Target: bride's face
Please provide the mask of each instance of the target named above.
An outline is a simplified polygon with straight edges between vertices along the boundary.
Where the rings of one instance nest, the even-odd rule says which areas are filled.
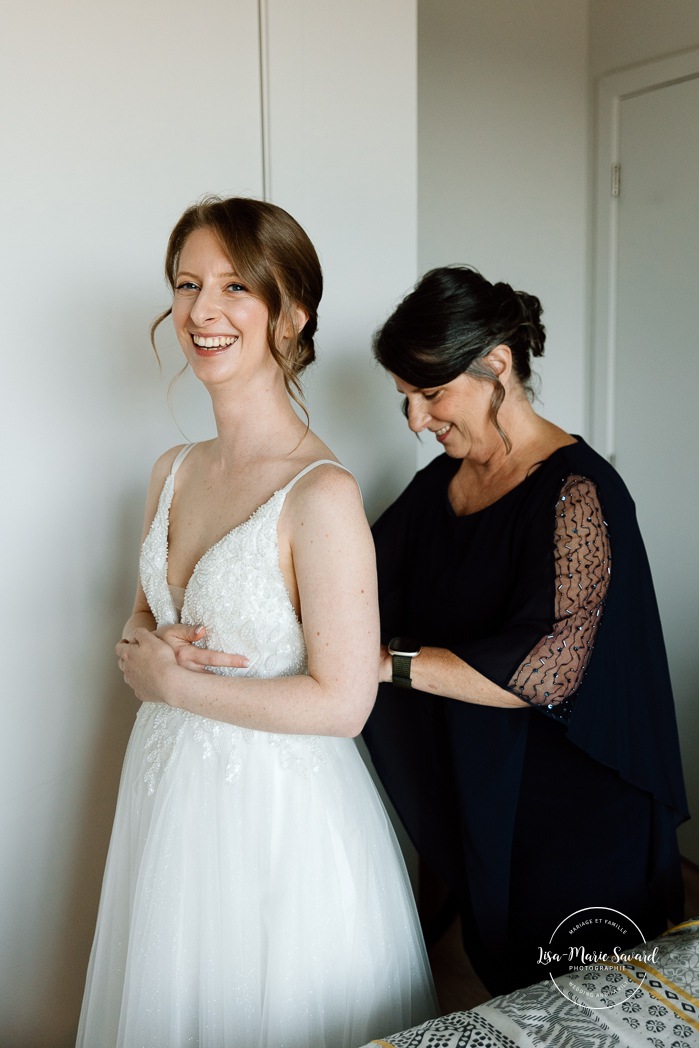
[[[244,286],[214,232],[208,228],[201,228],[191,233],[185,242],[179,258],[172,311],[174,327],[183,352],[193,371],[206,385],[219,384],[233,378],[238,382],[262,369],[277,369],[267,342],[268,309],[264,302]]]

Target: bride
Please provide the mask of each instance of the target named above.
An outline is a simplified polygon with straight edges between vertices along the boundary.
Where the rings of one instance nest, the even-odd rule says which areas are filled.
[[[136,602],[116,650],[125,679],[142,702],[125,759],[77,1040],[80,1048],[186,1048],[350,1048],[436,1014],[431,979],[406,873],[387,816],[352,740],[361,730],[374,702],[378,673],[379,632],[373,547],[356,482],[295,411],[301,371],[312,359],[322,276],[315,250],[301,227],[283,209],[256,200],[211,198],[186,210],[170,236],[165,268],[173,293],[172,321],[187,362],[210,394],[216,425],[215,439],[164,453],[151,474]]]

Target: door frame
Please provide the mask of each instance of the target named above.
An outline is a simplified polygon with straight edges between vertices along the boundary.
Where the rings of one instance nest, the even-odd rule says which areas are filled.
[[[593,245],[592,303],[588,423],[592,443],[599,452],[614,462],[616,343],[617,317],[618,211],[619,197],[612,192],[615,165],[620,164],[620,132],[621,106],[625,99],[673,84],[699,77],[699,49],[693,49],[602,76],[598,81],[596,94]],[[621,183],[623,193],[623,169]]]

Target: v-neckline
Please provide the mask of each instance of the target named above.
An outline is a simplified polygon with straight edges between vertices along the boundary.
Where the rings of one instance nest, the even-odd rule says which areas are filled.
[[[166,479],[171,481],[171,488],[164,508],[165,554],[165,583],[171,598],[174,610],[176,610],[170,589],[171,585],[182,592],[182,607],[184,608],[190,586],[197,573],[200,566],[211,554],[237,531],[247,525],[281,493],[285,491],[286,486],[275,490],[272,494],[242,521],[231,528],[205,550],[196,561],[185,586],[176,586],[169,583],[169,555],[170,543],[169,539],[171,502],[174,496],[176,474],[170,473]]]
[[[165,494],[168,481],[171,485],[164,508],[165,556],[164,579],[172,609],[180,622],[190,587],[202,563],[220,546],[236,532],[252,522],[259,513],[271,504],[276,497],[287,492],[303,475],[319,465],[326,464],[336,465],[342,469],[347,469],[333,459],[318,459],[299,470],[285,485],[274,490],[268,498],[251,512],[247,518],[235,525],[203,552],[194,565],[185,587],[174,587],[182,592],[182,609],[176,609],[168,577],[170,544],[169,539],[171,503],[174,497],[176,474],[180,464],[187,455],[178,456],[165,480],[160,498]],[[195,445],[189,445],[188,452]],[[275,530],[275,540],[278,541],[278,537]]]

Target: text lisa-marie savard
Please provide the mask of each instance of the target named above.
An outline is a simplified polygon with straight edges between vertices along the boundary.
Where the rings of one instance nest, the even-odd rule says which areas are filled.
[[[575,961],[583,965],[602,963],[617,963],[642,961],[646,963],[657,964],[658,946],[654,947],[650,952],[637,951],[629,953],[622,951],[616,946],[611,954],[586,950],[584,946],[571,946],[566,953],[562,954],[554,951],[546,950],[540,947],[537,963],[544,965],[566,961],[570,962]]]

